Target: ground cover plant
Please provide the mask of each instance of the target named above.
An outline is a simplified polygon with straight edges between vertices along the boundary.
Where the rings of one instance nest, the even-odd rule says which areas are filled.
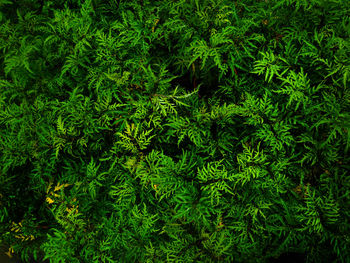
[[[336,0],[128,0],[53,0],[0,0],[0,243],[8,247],[7,255],[17,254],[26,262],[251,262],[276,262],[298,256],[299,262],[350,262],[350,176],[349,134],[350,122],[350,1]]]

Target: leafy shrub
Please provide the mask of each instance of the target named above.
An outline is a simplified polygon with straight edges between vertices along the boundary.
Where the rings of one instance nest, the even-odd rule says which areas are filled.
[[[273,0],[255,1],[204,0],[152,1],[80,0],[60,1],[0,0],[0,241],[9,247],[8,255],[19,254],[24,261],[71,262],[271,262],[286,255],[298,254],[307,262],[349,262],[350,254],[349,196],[350,96],[349,88],[350,68],[350,2],[338,0]]]

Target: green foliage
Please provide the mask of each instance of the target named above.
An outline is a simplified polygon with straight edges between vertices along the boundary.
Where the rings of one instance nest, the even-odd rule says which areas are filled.
[[[271,262],[291,253],[298,253],[305,262],[349,262],[350,254],[350,198],[349,159],[350,137],[350,2],[338,0],[257,0],[237,1],[222,0],[136,1],[98,0],[38,1],[32,0],[14,1],[0,0],[0,243],[8,247],[8,256],[16,254],[26,262],[197,262]]]

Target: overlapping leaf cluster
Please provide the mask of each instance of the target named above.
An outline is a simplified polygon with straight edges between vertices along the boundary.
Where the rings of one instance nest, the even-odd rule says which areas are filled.
[[[27,261],[31,259],[58,262],[269,262],[288,253],[299,253],[308,262],[348,262],[350,255],[350,178],[349,174],[350,120],[350,2],[341,0],[266,0],[262,1],[196,0],[159,1],[141,0],[78,0],[62,1],[0,0],[0,241],[9,247],[8,255],[17,254]]]

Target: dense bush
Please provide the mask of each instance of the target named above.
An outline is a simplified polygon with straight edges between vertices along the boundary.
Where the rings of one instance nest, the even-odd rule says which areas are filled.
[[[165,0],[161,1],[139,0],[51,0],[0,0],[0,241],[9,247],[8,255],[17,254],[24,260],[60,262],[274,262],[283,256],[297,254],[307,262],[350,262],[350,179],[349,175],[350,117],[350,0]]]

